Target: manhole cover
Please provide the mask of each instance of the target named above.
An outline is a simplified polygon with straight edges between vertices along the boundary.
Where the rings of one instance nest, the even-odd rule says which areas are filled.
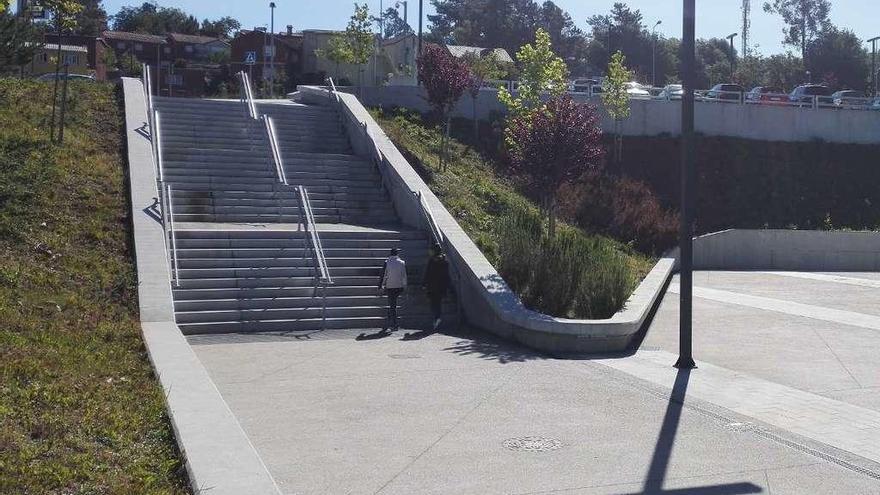
[[[410,354],[389,354],[389,357],[393,359],[418,359],[422,357],[420,355]]]
[[[562,447],[562,442],[557,439],[535,436],[512,438],[504,441],[504,446],[511,450],[533,452],[546,452],[556,450]]]

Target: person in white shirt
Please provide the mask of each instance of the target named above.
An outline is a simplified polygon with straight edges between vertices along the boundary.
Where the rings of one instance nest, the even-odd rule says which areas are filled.
[[[404,260],[399,257],[399,249],[393,248],[384,263],[378,286],[380,293],[383,289],[388,298],[388,309],[386,325],[383,330],[397,331],[399,327],[397,308],[397,303],[399,296],[405,291],[407,284],[406,265]]]

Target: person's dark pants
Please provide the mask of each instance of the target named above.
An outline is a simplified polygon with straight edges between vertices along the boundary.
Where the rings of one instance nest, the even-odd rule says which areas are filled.
[[[397,302],[399,297],[403,292],[403,288],[390,288],[385,290],[388,298],[388,303],[387,324],[386,328],[397,329],[398,325]]]
[[[433,317],[435,320],[441,318],[442,312],[443,293],[428,293],[428,297],[430,302],[430,306]]]

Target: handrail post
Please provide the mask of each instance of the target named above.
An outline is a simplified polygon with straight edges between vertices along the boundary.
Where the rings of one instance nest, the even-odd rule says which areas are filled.
[[[273,119],[267,115],[264,115],[260,117],[263,121],[267,135],[271,158],[274,162],[276,174],[278,182],[284,185],[289,185],[283,163],[283,159],[277,137],[277,134]]]

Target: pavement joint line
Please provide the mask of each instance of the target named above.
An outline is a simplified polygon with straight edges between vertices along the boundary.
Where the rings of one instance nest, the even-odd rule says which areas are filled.
[[[466,412],[450,427],[433,442],[424,449],[398,472],[377,490],[374,494],[377,495],[383,491],[401,475],[411,467],[430,450],[445,438],[478,409],[495,395],[512,382],[515,377],[522,373],[525,368],[521,363],[517,369],[511,372],[508,378],[492,390],[486,393],[474,406],[474,407]]]
[[[779,299],[695,286],[694,291],[694,296],[703,299],[775,312],[817,320],[874,330],[880,330],[880,317],[866,314],[800,303]],[[669,293],[680,294],[680,287],[678,283],[672,283],[669,287]]]
[[[832,275],[819,273],[788,271],[765,271],[761,272],[752,272],[755,273],[811,280],[836,283],[863,287],[880,289],[880,280],[869,279],[863,278],[838,275]]]
[[[754,429],[755,433],[876,479],[880,479],[880,453],[875,447],[880,441],[880,413],[811,393],[798,390],[700,361],[698,365],[699,372],[691,375],[684,406],[693,398],[750,418],[790,434],[798,435],[818,444],[857,458],[857,463],[809,446],[768,430]],[[675,362],[675,355],[664,351],[639,352],[625,359],[596,359],[596,363],[648,382],[669,389],[675,370],[668,363]],[[818,421],[814,417],[807,420],[784,420],[779,416],[787,410],[799,411],[813,403],[833,407],[837,412],[836,416]],[[757,396],[747,397],[740,391],[747,387],[764,389],[763,398],[770,397],[776,398],[773,410],[768,413],[761,413],[747,403],[748,400],[763,400]],[[852,418],[870,421],[870,430],[858,428],[849,423],[841,423]],[[709,415],[723,417],[723,415],[708,411]]]
[[[850,369],[846,366],[837,353],[829,344],[826,340],[817,329],[811,329],[814,334],[823,344],[835,358],[841,367],[849,376],[857,386],[858,385],[861,389],[862,385],[859,381],[853,374]]]

